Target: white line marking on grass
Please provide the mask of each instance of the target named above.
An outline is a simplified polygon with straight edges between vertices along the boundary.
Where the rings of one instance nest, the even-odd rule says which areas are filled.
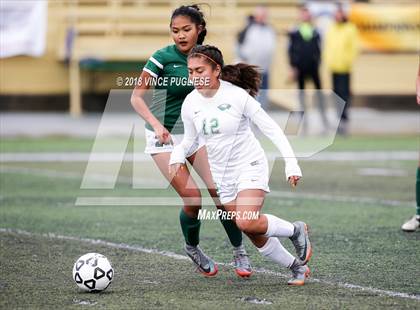
[[[179,260],[190,260],[187,256],[182,255],[171,252],[154,249],[150,249],[139,246],[135,246],[122,243],[117,243],[96,239],[82,238],[71,236],[67,236],[50,233],[45,234],[35,233],[17,229],[0,228],[0,233],[13,233],[23,235],[30,237],[36,237],[34,236],[63,240],[67,240],[81,242],[89,244],[106,246],[114,248],[159,255]],[[380,296],[384,296],[411,299],[420,301],[420,295],[414,295],[405,293],[386,290],[369,287],[342,282],[335,282],[314,278],[310,278],[307,282],[313,282],[332,286],[336,286],[347,289],[356,290],[372,293]],[[264,268],[254,268],[254,272],[269,275],[285,278],[288,278],[288,276],[279,272],[272,271]],[[231,264],[218,262],[216,263],[222,266],[232,266]]]
[[[363,291],[376,294],[382,296],[405,298],[412,299],[420,301],[420,295],[415,295],[404,293],[386,290],[369,287],[342,282],[334,282],[326,280],[318,279],[314,278],[310,278],[306,281],[335,286],[343,288]],[[283,277],[288,277],[283,274],[263,268],[255,268],[255,272],[271,275]]]
[[[400,169],[377,168],[362,168],[358,169],[357,173],[362,176],[375,176],[394,177],[404,177],[408,176],[408,174],[406,170]]]
[[[83,175],[81,173],[59,170],[48,169],[38,168],[32,168],[12,166],[8,167],[4,166],[0,168],[0,173],[18,173],[29,174],[47,177],[53,178],[57,178],[81,180],[83,179]],[[115,181],[113,177],[107,174],[94,174],[90,173],[89,178],[94,180],[98,182],[98,184],[104,183],[108,183],[111,181]],[[142,179],[136,178],[136,185],[153,186],[158,186],[160,183],[154,181],[149,179]],[[121,176],[118,176],[118,182],[126,184],[132,184],[133,178]]]
[[[80,152],[48,152],[42,153],[36,152],[32,153],[28,152],[10,153],[0,153],[0,162],[86,162],[90,161],[109,162],[120,162],[122,154],[113,152],[94,153]],[[298,160],[307,161],[376,161],[399,160],[417,160],[419,155],[418,151],[362,151],[358,152],[354,151],[344,151],[340,152],[324,151],[311,156],[300,156]],[[143,153],[124,153],[124,161],[133,161],[133,159],[139,162],[152,162],[151,156]],[[276,152],[266,152],[267,156],[271,160],[282,157]]]
[[[296,192],[276,191],[271,191],[267,196],[273,196],[281,198],[306,199],[310,199],[323,201],[336,202],[343,202],[373,204],[377,204],[389,206],[404,207],[408,207],[412,208],[415,206],[415,202],[407,201],[389,200],[367,197],[347,196],[331,195],[312,193],[304,192],[294,193]]]
[[[89,197],[77,197],[75,205],[80,206],[108,206],[112,205],[114,206],[118,205],[133,206],[148,206],[153,205],[170,206],[174,205],[179,206],[183,206],[183,202],[180,197],[149,197],[145,196],[137,197],[120,197],[118,196],[114,197],[110,196],[106,197],[96,197],[93,196]],[[334,202],[371,204],[388,206],[413,208],[415,203],[391,200],[384,200],[365,197],[353,197],[337,196],[321,195],[309,193],[294,193],[278,191],[271,191],[267,198],[274,197],[292,199],[312,200]],[[202,197],[202,206],[214,206],[213,198],[206,197]]]
[[[340,196],[303,192],[271,191],[268,197],[275,197],[293,199],[311,199],[320,201],[369,204],[412,208],[415,206],[414,202],[408,201],[389,200],[366,197],[346,196]],[[75,204],[80,206],[107,205],[151,205],[153,203],[157,205],[179,205],[183,201],[178,197],[143,197],[78,197]],[[61,171],[49,169],[29,168],[12,166],[14,167],[0,167],[0,173],[18,173],[38,175],[48,177],[54,177],[68,179],[77,179],[81,180],[83,177],[81,174],[67,171]],[[141,180],[136,178],[136,184],[143,184],[146,186],[156,186],[161,184],[148,179]],[[104,174],[91,175],[99,182],[107,182],[109,176]],[[118,176],[119,182],[126,184],[132,184],[132,178]],[[210,206],[214,205],[213,200],[207,197],[203,197],[203,205]]]

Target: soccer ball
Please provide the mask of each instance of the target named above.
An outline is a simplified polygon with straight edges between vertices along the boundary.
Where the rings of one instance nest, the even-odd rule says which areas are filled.
[[[114,273],[113,269],[110,263],[107,258],[103,255],[96,253],[88,253],[78,258],[74,265],[73,270],[73,280],[77,283],[78,287],[86,291],[94,292],[95,291],[100,291],[104,290],[109,286],[112,281]]]

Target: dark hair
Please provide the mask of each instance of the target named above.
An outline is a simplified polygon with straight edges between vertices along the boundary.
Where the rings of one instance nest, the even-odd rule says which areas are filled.
[[[246,37],[246,35],[250,27],[254,24],[255,20],[255,18],[253,15],[249,15],[248,17],[247,15],[247,23],[244,29],[238,34],[237,39],[238,42],[241,46],[244,42]]]
[[[207,33],[206,26],[206,22],[203,14],[200,9],[198,5],[194,4],[192,5],[186,5],[188,6],[183,5],[174,10],[171,17],[171,25],[173,19],[178,16],[186,16],[190,18],[191,20],[197,27],[202,26],[202,31],[198,34],[197,44],[202,44],[204,41],[205,37]]]
[[[336,12],[341,12],[342,14],[343,19],[342,22],[344,22],[344,23],[348,21],[348,17],[346,11],[344,9],[343,3],[339,2],[337,2],[335,3],[336,7]]]
[[[243,63],[239,63],[234,65],[224,65],[223,55],[217,47],[209,45],[198,45],[193,48],[187,58],[201,57],[215,69],[219,65],[221,69],[221,74],[220,78],[244,89],[247,90],[252,97],[256,96],[259,90],[261,81],[261,76],[257,69],[259,67]]]
[[[301,12],[302,11],[310,12],[309,8],[305,5],[301,5],[299,8]]]

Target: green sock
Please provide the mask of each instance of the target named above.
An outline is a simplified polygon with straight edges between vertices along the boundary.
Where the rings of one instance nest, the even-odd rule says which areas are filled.
[[[234,247],[239,247],[242,243],[242,233],[237,226],[232,220],[220,219],[221,222],[228,236],[231,243]]]
[[[416,202],[417,206],[416,211],[416,215],[419,215],[420,217],[420,167],[417,168],[416,181]]]
[[[197,246],[199,243],[199,234],[201,222],[196,218],[192,218],[187,215],[184,211],[185,210],[181,209],[180,214],[180,222],[181,224],[182,232],[184,236],[186,244],[192,246]]]

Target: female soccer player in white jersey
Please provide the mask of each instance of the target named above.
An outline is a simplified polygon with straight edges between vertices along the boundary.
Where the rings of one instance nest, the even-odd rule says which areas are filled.
[[[161,172],[184,201],[184,205],[180,213],[180,222],[186,245],[184,249],[195,264],[200,272],[207,276],[214,276],[217,272],[217,265],[198,247],[199,239],[200,221],[197,217],[201,204],[200,190],[192,178],[187,168],[172,178],[168,174],[167,168],[173,147],[183,139],[183,124],[179,121],[182,104],[185,98],[194,88],[191,84],[185,84],[188,82],[187,55],[196,44],[202,44],[207,32],[205,20],[202,13],[196,5],[189,6],[181,6],[173,11],[170,24],[170,30],[174,43],[155,52],[150,58],[144,67],[139,80],[144,81],[134,89],[131,100],[132,105],[137,112],[146,122],[146,146],[145,153],[150,154]],[[242,243],[242,233],[232,220],[220,219],[233,246],[235,270],[238,275],[247,277],[251,275],[252,271],[248,256]],[[220,208],[220,204],[213,182],[210,171],[205,147],[197,142],[186,156],[189,161],[205,183],[216,204]],[[146,82],[153,79],[164,82],[155,86],[151,106],[147,105],[143,98],[151,85]]]
[[[293,276],[288,282],[289,285],[303,285],[310,271],[306,265],[312,254],[306,223],[300,222],[291,223],[270,214],[260,214],[265,195],[269,190],[268,184],[269,178],[268,163],[264,152],[251,130],[250,122],[254,123],[277,147],[284,156],[286,177],[292,186],[296,186],[302,175],[293,151],[281,128],[270,118],[253,97],[257,94],[259,86],[259,74],[252,65],[241,64],[224,66],[223,57],[219,49],[213,46],[206,45],[193,48],[188,57],[189,76],[191,80],[206,77],[211,81],[207,86],[195,85],[196,89],[187,96],[182,106],[181,114],[184,125],[184,136],[182,142],[174,147],[170,160],[169,173],[175,175],[185,169],[184,164],[189,150],[198,136],[205,138],[211,173],[217,186],[220,199],[226,210],[236,213],[235,223],[252,241],[260,253],[281,265],[291,269]],[[293,243],[298,257],[296,258],[283,247],[277,237],[289,237]],[[258,212],[258,219],[252,219],[248,216],[250,211]]]

